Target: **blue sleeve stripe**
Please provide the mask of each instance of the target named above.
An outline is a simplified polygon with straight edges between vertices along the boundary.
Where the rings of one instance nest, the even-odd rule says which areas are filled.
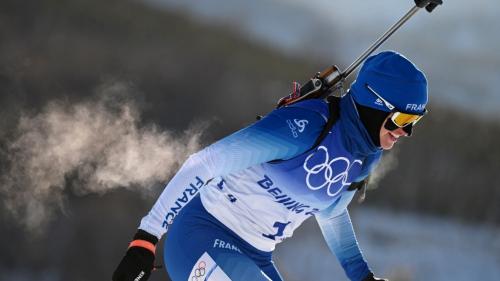
[[[245,133],[249,133],[236,141],[237,136],[225,139],[215,145],[211,146],[212,152],[211,154],[216,156],[213,165],[221,170],[217,174],[226,174],[232,171],[240,170],[256,164],[266,162],[288,156],[289,155],[294,155],[298,152],[300,147],[292,143],[287,143],[271,134],[255,129],[248,129]]]
[[[321,216],[316,217],[326,242],[330,249],[336,256],[350,280],[355,281],[359,281],[366,277],[371,272],[362,254],[356,239],[348,211],[346,209],[338,216],[328,218]]]
[[[324,126],[325,122],[321,115],[314,111],[309,109],[299,108],[282,108],[273,111],[268,116],[257,122],[218,141],[205,149],[208,156],[208,164],[213,170],[215,175],[223,175],[249,167],[258,164],[280,159],[288,159],[308,150],[312,145],[318,136]],[[303,124],[300,128],[298,124]],[[299,122],[304,120],[308,122]]]

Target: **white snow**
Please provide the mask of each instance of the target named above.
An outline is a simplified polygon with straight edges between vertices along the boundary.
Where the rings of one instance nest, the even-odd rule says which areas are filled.
[[[361,206],[351,215],[361,247],[371,267],[377,275],[388,278],[392,281],[413,280],[446,281],[450,280],[459,281],[468,281],[472,280],[491,281],[499,280],[500,272],[500,229],[484,225],[464,224],[444,219],[385,211]],[[291,238],[278,247],[275,256],[278,265],[285,276],[285,280],[315,280],[319,281],[336,280],[347,280],[341,268],[336,260],[330,253],[313,219],[309,221]]]

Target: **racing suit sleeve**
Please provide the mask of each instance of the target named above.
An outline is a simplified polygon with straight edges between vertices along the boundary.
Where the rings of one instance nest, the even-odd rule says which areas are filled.
[[[334,204],[327,209],[317,214],[316,218],[326,242],[332,252],[336,256],[349,279],[353,281],[358,281],[362,280],[371,273],[367,263],[363,256],[358,244],[350,218],[347,206],[354,196],[355,191],[346,191],[335,205]]]
[[[139,228],[160,238],[166,231],[181,208],[187,204],[210,179],[244,169],[258,164],[280,159],[284,160],[292,158],[310,149],[322,130],[326,121],[324,116],[313,110],[296,107],[284,107],[273,111],[265,117],[251,125],[236,132],[220,140],[189,157],[166,186],[151,210],[141,221]]]

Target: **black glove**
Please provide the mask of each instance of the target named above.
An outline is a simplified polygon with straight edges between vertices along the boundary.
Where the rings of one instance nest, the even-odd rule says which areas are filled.
[[[390,281],[387,279],[385,279],[374,277],[374,275],[375,274],[371,273],[361,281]]]
[[[155,246],[158,241],[156,237],[142,230],[138,230],[129,246],[129,247],[125,255],[114,272],[112,278],[113,281],[144,281],[148,279],[154,267],[155,251]]]

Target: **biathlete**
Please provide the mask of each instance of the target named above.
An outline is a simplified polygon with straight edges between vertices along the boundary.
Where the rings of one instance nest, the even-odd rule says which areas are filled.
[[[150,211],[141,221],[137,232],[112,277],[114,281],[133,280],[147,280],[153,268],[156,244],[168,230],[168,236],[164,244],[164,263],[172,281],[238,281],[283,280],[271,259],[275,245],[288,237],[309,217],[314,216],[330,249],[339,261],[349,279],[354,281],[385,280],[374,277],[357,243],[347,207],[356,192],[380,161],[383,151],[391,149],[399,138],[410,136],[414,126],[426,112],[428,97],[426,76],[411,62],[400,54],[392,51],[384,51],[368,58],[360,70],[356,79],[342,98],[330,99],[309,99],[275,109],[262,119],[214,143],[189,157],[166,187]],[[336,120],[325,134],[324,129],[333,115]]]

